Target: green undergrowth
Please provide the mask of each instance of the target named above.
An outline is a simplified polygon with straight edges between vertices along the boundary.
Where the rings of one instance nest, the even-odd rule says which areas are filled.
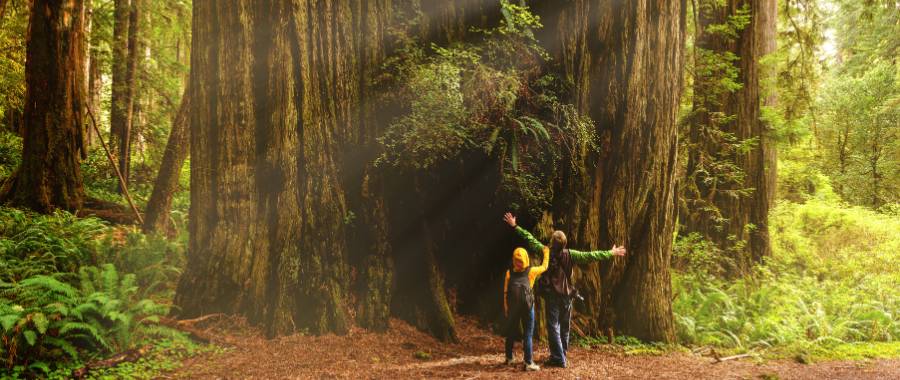
[[[675,259],[688,264],[673,274],[674,310],[679,342],[690,347],[707,346],[738,353],[751,352],[769,358],[794,358],[803,361],[900,357],[900,244],[900,216],[843,204],[826,196],[799,203],[782,201],[771,211],[770,228],[774,254],[753,273],[743,278],[728,280],[710,274],[716,251],[695,236],[682,237],[676,242]]]
[[[588,348],[606,350],[623,353],[626,355],[641,355],[656,356],[679,352],[688,352],[687,348],[678,344],[668,344],[660,342],[644,342],[632,336],[615,336],[615,342],[610,344],[607,337],[583,336],[572,336],[572,343],[583,348]]]
[[[111,380],[116,379],[155,379],[179,369],[185,359],[198,355],[207,353],[218,354],[224,352],[224,348],[214,345],[197,344],[185,336],[179,335],[174,337],[157,339],[147,343],[151,346],[148,352],[133,362],[123,362],[113,367],[90,370],[83,379]],[[62,363],[53,369],[39,375],[39,377],[49,379],[67,379],[72,378],[72,374],[82,368],[86,364],[80,360]],[[23,372],[23,368],[17,368],[7,372],[3,378],[16,379],[33,377],[35,373]]]
[[[176,282],[184,265],[183,237],[172,243],[161,237],[144,235],[133,227],[114,227],[94,218],[78,218],[66,212],[43,215],[0,206],[0,377],[53,377],[91,361],[143,346],[167,347],[177,343],[172,352],[194,352],[197,348],[186,343],[183,334],[159,324],[159,318],[169,313]],[[144,366],[129,364],[137,374],[162,368],[164,360],[158,363],[152,360]],[[112,378],[129,377],[120,373]]]

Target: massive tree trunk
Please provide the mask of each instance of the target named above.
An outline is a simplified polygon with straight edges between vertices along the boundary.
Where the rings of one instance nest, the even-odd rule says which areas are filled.
[[[175,300],[185,317],[214,311],[244,314],[253,322],[263,324],[271,335],[303,330],[313,332],[346,331],[350,322],[347,311],[350,282],[346,256],[345,225],[348,210],[334,154],[356,111],[350,107],[356,103],[360,81],[355,66],[354,17],[357,10],[340,1],[242,1],[194,2],[192,69],[189,95],[192,99],[191,132],[191,170],[190,257]]]
[[[692,147],[688,160],[687,174],[692,182],[681,217],[686,232],[698,232],[717,245],[727,256],[724,266],[731,275],[742,275],[771,252],[768,231],[768,213],[774,193],[775,148],[769,128],[761,118],[761,106],[774,98],[764,100],[760,85],[761,75],[766,75],[759,61],[766,54],[774,50],[775,0],[753,1],[729,0],[725,5],[712,4],[700,10],[696,44],[699,49],[722,55],[730,52],[739,59],[734,63],[738,71],[737,80],[743,87],[720,97],[695,97],[693,118],[688,142]],[[750,22],[733,38],[721,33],[707,32],[710,26],[726,23],[729,17],[733,17],[741,8],[749,10]],[[746,151],[735,149],[735,144],[753,140],[752,148]],[[712,161],[733,164],[736,168],[711,165]],[[715,83],[719,78],[701,78],[695,81]],[[712,75],[723,75],[719,70],[711,70]],[[730,135],[737,141],[727,141]],[[735,170],[740,173],[735,179]]]
[[[189,153],[190,141],[189,127],[191,104],[189,92],[185,89],[179,109],[173,122],[156,181],[144,214],[144,224],[142,228],[145,233],[158,232],[165,232],[168,226],[169,218],[169,212],[171,208],[173,196],[177,190],[182,167]]]
[[[191,82],[192,112],[191,242],[188,268],[182,280],[176,300],[185,316],[214,311],[239,312],[276,334],[303,329],[315,332],[347,330],[348,307],[355,306],[358,324],[377,329],[387,328],[395,291],[416,299],[414,304],[405,304],[393,311],[442,338],[454,339],[455,332],[440,265],[435,255],[437,242],[427,235],[429,220],[419,217],[401,226],[396,234],[388,226],[389,205],[385,198],[385,173],[372,165],[380,150],[381,123],[392,116],[376,107],[377,95],[369,85],[390,50],[387,33],[395,9],[432,9],[415,1],[395,5],[386,0],[334,1],[296,1],[195,3]],[[415,252],[415,269],[405,274],[394,270],[394,245],[390,237],[401,236],[404,246],[411,243],[404,234],[414,230],[422,238],[403,252]],[[397,280],[415,282],[414,288],[394,287]]]
[[[606,249],[614,244],[624,244],[630,253],[625,258],[588,266],[576,272],[575,282],[587,301],[576,307],[575,330],[587,334],[604,334],[611,331],[653,341],[674,341],[674,334],[669,267],[674,219],[674,179],[676,159],[676,117],[681,91],[685,18],[685,1],[651,0],[624,2],[601,0],[578,0],[564,3],[547,2],[538,7],[546,28],[539,37],[554,57],[561,71],[573,84],[572,101],[594,121],[601,146],[600,151],[582,157],[585,172],[564,180],[551,217],[555,228],[566,231],[574,248]]]
[[[26,65],[26,92],[24,118],[25,123],[22,164],[3,186],[2,200],[41,212],[49,212],[55,209],[78,210],[83,204],[83,186],[79,163],[85,153],[83,124],[84,118],[84,38],[83,29],[85,21],[83,0],[35,0],[30,17]]]
[[[430,173],[403,173],[373,166],[380,149],[377,139],[396,110],[381,108],[376,91],[368,85],[391,50],[388,34],[396,9],[425,17],[411,32],[427,42],[447,43],[466,38],[467,25],[488,26],[500,16],[497,1],[473,0],[465,2],[362,0],[348,2],[301,0],[194,2],[191,96],[191,197],[189,261],[175,300],[184,317],[213,312],[239,313],[266,327],[268,333],[346,331],[351,307],[360,326],[386,329],[389,315],[396,315],[441,338],[451,340],[456,336],[452,312],[463,297],[468,313],[500,309],[501,269],[485,281],[485,263],[506,263],[514,243],[508,230],[496,219],[506,207],[497,200],[496,159],[472,160],[457,168],[452,162]],[[575,1],[564,6],[588,7],[590,12],[578,13],[590,42],[571,33],[552,38],[578,48],[587,65],[567,72],[591,87],[577,100],[598,122],[597,129],[608,140],[602,153],[584,157],[588,180],[563,189],[571,202],[560,202],[558,212],[580,244],[603,247],[616,243],[627,243],[633,256],[604,269],[602,283],[597,266],[586,270],[585,284],[597,286],[588,316],[598,332],[605,325],[645,339],[672,340],[668,261],[673,219],[674,121],[681,81],[666,74],[682,70],[683,6],[644,1],[631,5]],[[577,53],[560,47],[554,50],[560,58],[570,59]],[[597,322],[609,310],[615,312],[608,322]],[[493,309],[480,307],[485,300],[493,301]],[[580,204],[578,194],[592,194]]]
[[[353,4],[358,6],[354,29],[359,35],[356,41],[357,66],[360,90],[355,126],[347,135],[340,165],[344,184],[347,190],[347,202],[350,210],[357,210],[356,220],[349,223],[347,230],[349,261],[356,275],[352,288],[357,304],[356,322],[363,327],[381,331],[386,330],[389,326],[394,270],[393,250],[389,238],[390,230],[387,219],[388,208],[384,198],[385,186],[383,173],[375,168],[373,163],[380,153],[380,144],[375,139],[381,135],[384,112],[380,113],[375,104],[378,95],[367,82],[380,73],[380,65],[392,49],[387,33],[387,27],[392,22],[393,12],[391,0],[366,0]]]

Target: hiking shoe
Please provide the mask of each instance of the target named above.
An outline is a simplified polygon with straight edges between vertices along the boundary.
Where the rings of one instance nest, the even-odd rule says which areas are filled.
[[[506,358],[504,362],[504,365],[509,366],[514,364],[514,360],[510,358]]]
[[[536,371],[540,370],[540,367],[536,364],[532,362],[533,363],[526,364],[524,368],[526,372],[527,371]]]
[[[565,368],[567,367],[566,363],[551,359],[544,362],[544,366],[548,367],[552,367]]]

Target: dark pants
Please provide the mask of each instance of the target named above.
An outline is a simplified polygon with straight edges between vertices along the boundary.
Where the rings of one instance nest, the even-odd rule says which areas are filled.
[[[512,359],[513,355],[513,347],[516,340],[522,335],[523,348],[524,354],[524,363],[533,363],[533,347],[532,345],[535,317],[533,306],[531,309],[519,311],[515,313],[511,313],[507,322],[505,347],[506,359]],[[520,325],[525,334],[520,334],[519,329]]]
[[[547,329],[550,353],[550,360],[562,364],[566,364],[566,353],[568,346],[572,304],[571,298],[560,296],[550,296],[545,298],[546,304],[546,317]]]

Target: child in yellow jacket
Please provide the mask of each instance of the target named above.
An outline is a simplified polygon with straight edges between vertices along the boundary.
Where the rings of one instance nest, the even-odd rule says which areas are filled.
[[[545,246],[543,250],[543,258],[541,266],[530,266],[530,261],[528,253],[524,248],[516,248],[513,253],[512,268],[507,271],[504,283],[504,312],[507,318],[505,350],[506,358],[506,364],[511,364],[513,357],[513,347],[518,336],[519,326],[523,325],[524,332],[523,345],[525,370],[536,371],[540,369],[533,361],[533,348],[532,344],[535,319],[533,285],[538,276],[547,270],[549,262],[549,248]]]

